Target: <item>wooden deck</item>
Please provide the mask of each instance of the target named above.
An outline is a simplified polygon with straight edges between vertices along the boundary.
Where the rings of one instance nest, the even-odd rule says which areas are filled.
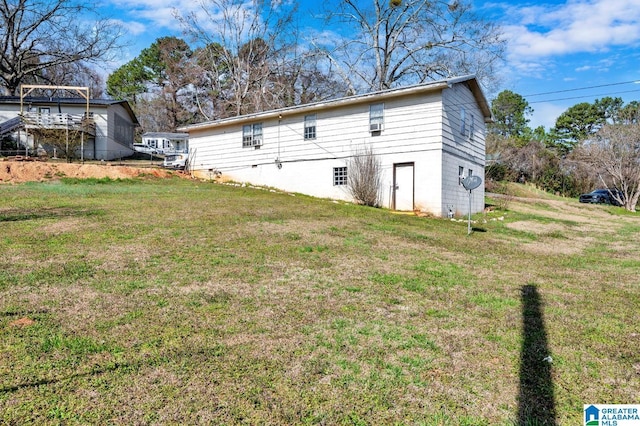
[[[88,118],[86,114],[46,113],[27,112],[22,114],[22,120],[26,129],[50,129],[61,130],[82,131],[95,137],[96,127],[91,113]]]

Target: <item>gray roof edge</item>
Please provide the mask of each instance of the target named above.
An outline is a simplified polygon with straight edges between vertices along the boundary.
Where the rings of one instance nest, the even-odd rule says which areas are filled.
[[[50,105],[57,105],[58,103],[62,105],[86,105],[87,100],[80,98],[69,98],[47,97],[24,97],[22,103],[32,103]],[[102,106],[106,107],[114,105],[121,105],[129,114],[132,119],[132,122],[138,127],[140,124],[128,101],[124,100],[102,99],[89,99],[89,106]],[[0,96],[0,104],[20,104],[20,96]]]
[[[64,104],[86,104],[86,100],[82,98],[69,98],[47,97],[23,97],[23,103],[38,103],[55,104],[59,103]],[[125,100],[99,99],[89,99],[89,105],[110,105],[126,103],[128,102]],[[20,96],[0,96],[0,103],[9,104],[15,103],[20,104]]]
[[[142,134],[142,137],[155,137],[174,138],[179,139],[188,138],[189,134],[184,132],[146,132]]]

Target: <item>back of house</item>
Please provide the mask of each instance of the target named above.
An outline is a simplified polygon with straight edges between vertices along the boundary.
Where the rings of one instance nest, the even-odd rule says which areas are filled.
[[[491,117],[489,106],[474,76],[468,76],[423,84],[192,125],[181,129],[189,134],[190,148],[190,171],[203,179],[215,176],[221,179],[267,186],[319,197],[353,201],[348,178],[354,173],[352,160],[366,152],[370,153],[381,163],[380,184],[377,189],[381,205],[390,209],[427,212],[437,216],[467,213],[470,194],[461,186],[461,178],[473,174],[484,178],[485,144],[485,124]],[[482,186],[473,192],[472,211],[481,211],[484,206],[484,190]]]

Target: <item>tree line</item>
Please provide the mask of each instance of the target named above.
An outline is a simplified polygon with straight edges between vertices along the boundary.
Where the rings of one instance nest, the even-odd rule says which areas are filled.
[[[115,69],[106,79],[106,92],[111,98],[129,100],[146,131],[172,131],[185,124],[318,101],[474,72],[487,85],[496,84],[495,69],[502,62],[506,42],[498,26],[478,15],[469,0],[339,0],[324,2],[317,18],[312,17],[295,2],[259,0],[202,0],[191,14],[174,9],[175,22],[183,31],[183,38],[171,36],[159,38],[132,60]],[[0,88],[6,95],[15,95],[21,84],[88,85],[94,98],[102,95],[105,86],[96,70],[104,69],[104,63],[122,54],[124,46],[123,29],[116,21],[103,18],[88,4],[70,0],[8,0],[0,4]]]
[[[494,122],[488,126],[486,179],[492,182],[508,181],[533,183],[544,190],[567,196],[576,196],[597,187],[620,191],[621,196],[618,201],[628,210],[634,211],[640,195],[640,103],[634,100],[626,104],[621,98],[605,97],[591,103],[583,102],[570,107],[557,118],[554,127],[547,131],[541,126],[532,130],[528,124],[533,110],[521,95],[506,90],[499,93],[491,103]]]
[[[185,37],[160,37],[133,59],[117,68],[103,81],[100,69],[123,53],[125,31],[118,21],[101,16],[95,6],[75,0],[8,0],[0,3],[0,93],[15,96],[21,84],[40,84],[89,86],[93,99],[106,95],[130,102],[145,131],[173,131],[183,125],[429,81],[464,74],[476,74],[488,93],[500,84],[496,68],[503,63],[506,42],[500,27],[478,15],[468,0],[338,0],[324,2],[321,18],[311,26],[296,2],[260,0],[201,0],[196,11],[186,14],[174,9],[174,16]],[[638,197],[638,149],[638,101],[625,105],[620,98],[604,98],[591,103],[580,103],[563,112],[551,130],[529,128],[530,105],[520,95],[504,90],[491,102],[494,119],[487,136],[488,179],[528,181],[550,191],[573,196],[597,186],[615,187],[625,193],[625,207],[634,210]]]

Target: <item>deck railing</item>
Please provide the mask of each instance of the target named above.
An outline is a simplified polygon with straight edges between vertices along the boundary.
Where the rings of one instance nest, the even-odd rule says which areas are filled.
[[[22,118],[26,128],[62,129],[77,130],[81,130],[91,134],[95,134],[95,123],[91,112],[87,118],[86,114],[49,113],[27,112],[22,114]]]

